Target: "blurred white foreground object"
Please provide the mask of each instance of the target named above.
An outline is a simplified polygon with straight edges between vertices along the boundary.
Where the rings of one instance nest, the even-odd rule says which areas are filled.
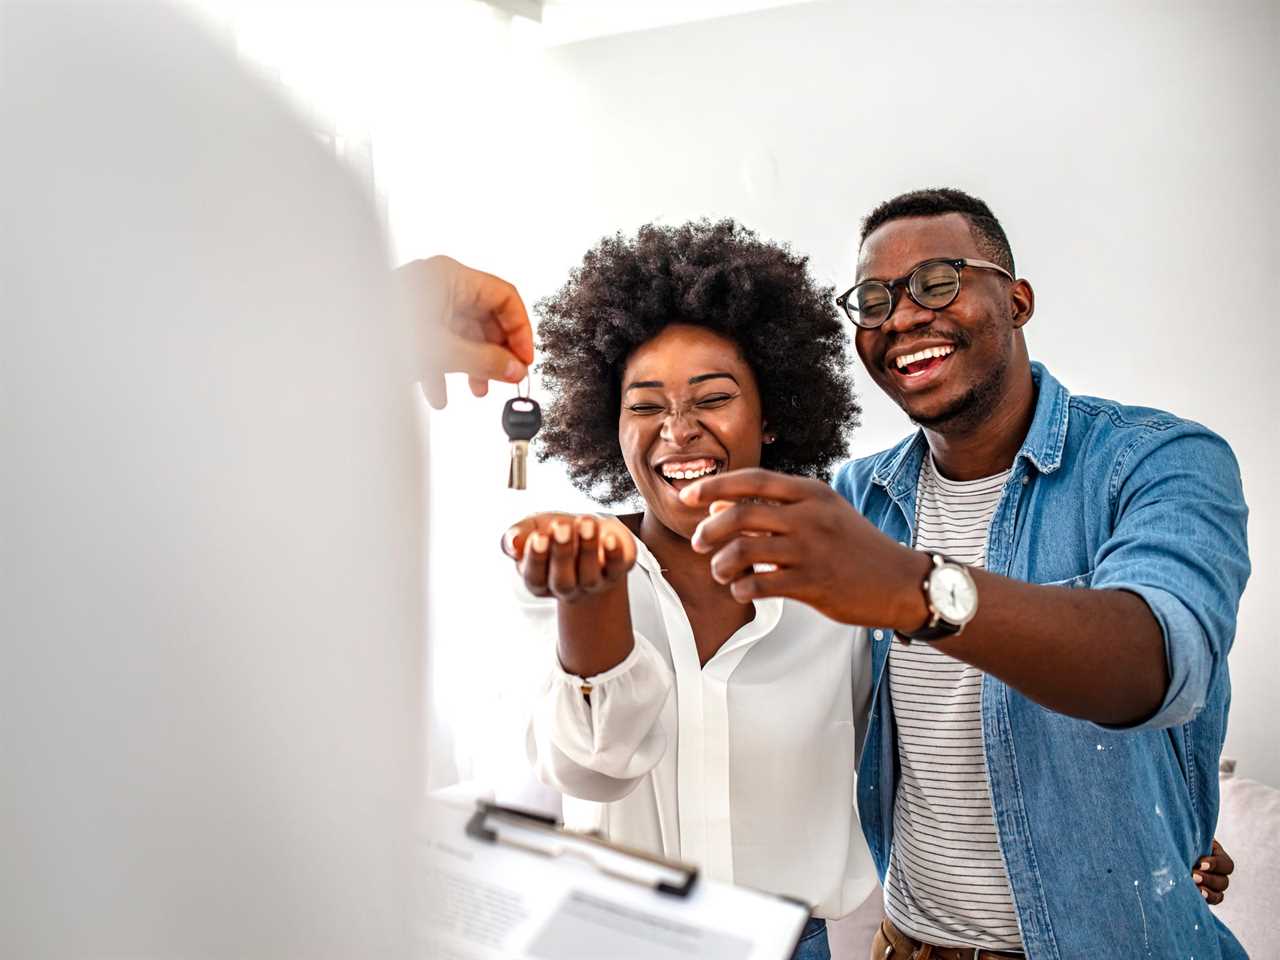
[[[421,515],[410,327],[394,312],[386,254],[367,200],[284,106],[175,10],[140,4],[0,4],[0,646],[0,957],[401,957],[407,948],[411,809],[419,786]]]

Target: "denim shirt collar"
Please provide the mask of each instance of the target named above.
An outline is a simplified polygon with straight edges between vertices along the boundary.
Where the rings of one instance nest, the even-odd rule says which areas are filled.
[[[1054,473],[1061,465],[1068,427],[1070,393],[1038,362],[1031,362],[1031,373],[1037,392],[1036,408],[1031,425],[1015,459],[1025,459],[1042,474]],[[920,429],[893,448],[880,459],[873,472],[873,482],[883,488],[897,501],[909,497],[917,481],[923,458],[928,449],[924,431]]]

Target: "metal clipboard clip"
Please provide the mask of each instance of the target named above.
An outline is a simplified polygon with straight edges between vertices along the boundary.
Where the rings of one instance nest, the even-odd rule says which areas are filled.
[[[547,857],[571,857],[588,863],[604,874],[650,888],[662,894],[686,898],[694,887],[699,874],[696,867],[611,843],[591,835],[568,831],[554,818],[478,800],[476,810],[467,823],[466,832],[470,837],[485,842],[505,844]]]

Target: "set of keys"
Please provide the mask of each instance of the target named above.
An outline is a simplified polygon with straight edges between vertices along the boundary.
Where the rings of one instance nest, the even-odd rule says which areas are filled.
[[[508,489],[521,490],[526,489],[529,444],[542,425],[542,416],[540,406],[528,394],[519,394],[505,404],[502,415],[502,427],[511,443]]]

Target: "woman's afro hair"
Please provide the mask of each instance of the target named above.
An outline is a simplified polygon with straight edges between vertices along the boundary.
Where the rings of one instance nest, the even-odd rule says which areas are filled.
[[[763,468],[829,480],[831,467],[847,456],[847,439],[860,414],[848,370],[847,335],[828,288],[818,287],[807,272],[807,260],[728,219],[715,222],[701,220],[674,227],[646,224],[631,239],[620,234],[604,238],[587,253],[561,290],[538,303],[540,372],[551,397],[538,458],[563,460],[574,485],[604,505],[628,500],[636,493],[618,442],[622,374],[631,353],[673,323],[704,327],[734,342],[757,378],[767,428],[777,439],[762,449]]]

